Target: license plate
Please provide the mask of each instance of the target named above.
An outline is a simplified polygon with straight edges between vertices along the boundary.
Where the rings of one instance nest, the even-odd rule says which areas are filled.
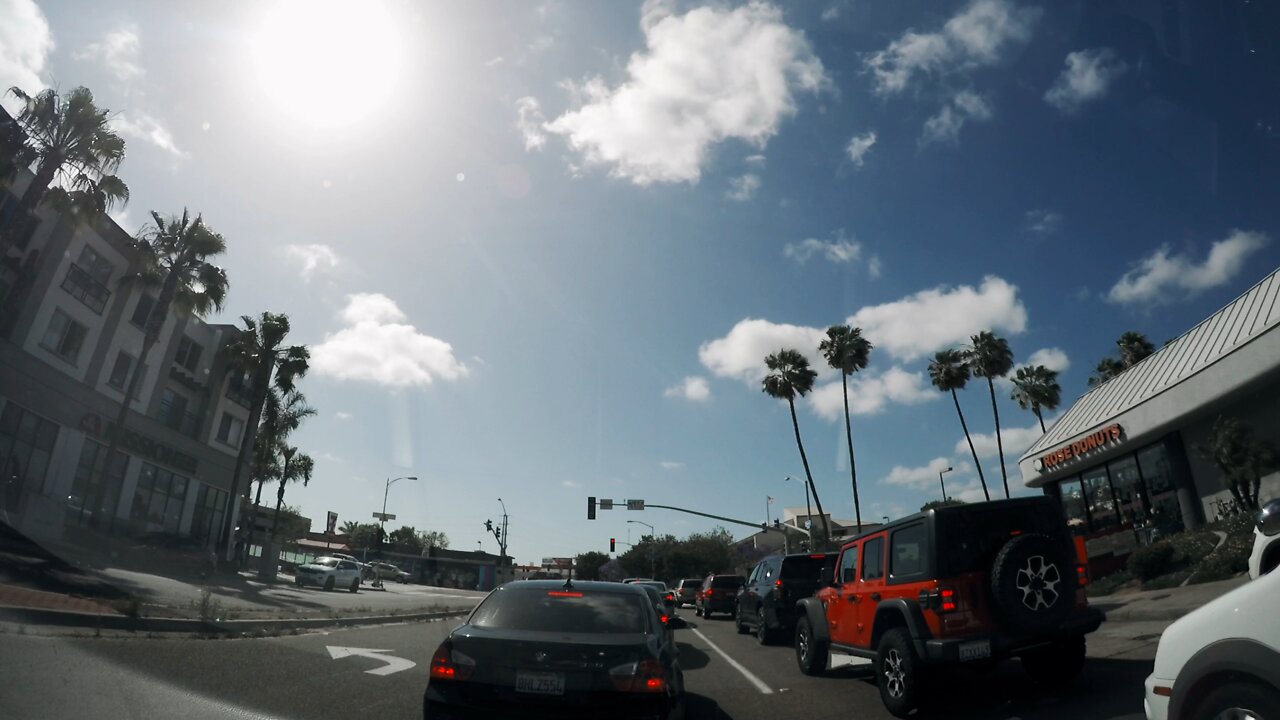
[[[516,692],[547,695],[563,695],[565,688],[565,676],[561,673],[543,672],[517,671],[516,680]]]
[[[986,640],[971,642],[961,644],[959,648],[959,660],[964,661],[986,659],[991,656],[990,642]]]

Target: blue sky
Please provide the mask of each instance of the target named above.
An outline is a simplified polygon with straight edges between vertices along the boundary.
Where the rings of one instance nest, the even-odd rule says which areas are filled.
[[[266,310],[288,313],[315,360],[302,388],[321,413],[294,436],[318,461],[313,483],[286,496],[320,524],[327,509],[361,521],[380,508],[384,477],[417,474],[392,488],[390,509],[411,525],[446,531],[457,548],[473,548],[503,497],[511,514],[512,551],[521,562],[603,548],[635,518],[680,536],[715,524],[659,509],[585,519],[585,496],[639,499],[763,521],[766,495],[779,507],[803,505],[803,491],[781,478],[802,473],[785,407],[759,392],[763,354],[787,344],[816,358],[817,337],[828,324],[852,321],[875,343],[871,366],[853,382],[853,418],[864,519],[908,513],[936,496],[936,467],[954,466],[948,489],[969,499],[979,492],[953,406],[923,375],[929,356],[987,328],[1008,338],[1020,363],[1034,359],[1059,369],[1066,403],[1084,391],[1090,369],[1125,329],[1146,332],[1157,344],[1187,329],[1277,266],[1276,101],[1249,83],[1274,76],[1274,56],[1230,35],[1210,13],[1189,13],[1177,44],[1153,1],[1089,12],[1083,4],[1013,2],[612,3],[514,2],[336,4],[148,2],[100,4],[0,0],[0,83],[91,87],[130,142],[122,172],[134,195],[117,219],[134,231],[151,211],[197,210],[227,238],[231,295],[222,322]],[[826,371],[799,414],[818,489],[829,512],[853,517],[836,377]],[[961,399],[992,488],[1000,484],[986,388],[974,383]],[[1015,458],[1039,431],[999,386],[1011,485],[1020,489]]]

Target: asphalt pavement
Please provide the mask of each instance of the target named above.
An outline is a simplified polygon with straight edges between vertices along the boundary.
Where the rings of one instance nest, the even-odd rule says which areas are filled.
[[[8,719],[74,717],[79,719],[172,717],[207,718],[419,718],[428,662],[434,650],[458,619],[354,628],[270,638],[246,639],[39,636],[8,630],[0,640],[0,715]],[[887,718],[866,663],[842,658],[822,677],[805,677],[796,667],[790,646],[758,646],[753,637],[737,634],[730,619],[698,619],[685,612],[692,627],[676,632],[690,697],[689,718],[722,720]],[[934,695],[934,716],[1003,719],[1141,718],[1142,680],[1148,672],[1162,623],[1120,623],[1091,636],[1089,663],[1074,691],[1058,697],[1031,686],[1014,661],[986,673],[958,671],[945,678]]]

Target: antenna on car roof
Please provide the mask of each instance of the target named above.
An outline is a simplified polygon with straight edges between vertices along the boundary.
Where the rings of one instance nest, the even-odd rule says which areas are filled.
[[[574,587],[572,583],[572,576],[567,577],[563,586],[564,589],[569,590],[573,589]]]

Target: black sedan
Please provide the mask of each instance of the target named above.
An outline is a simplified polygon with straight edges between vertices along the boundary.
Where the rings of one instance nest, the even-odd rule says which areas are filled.
[[[555,718],[665,719],[683,716],[684,682],[673,643],[666,642],[663,626],[648,594],[639,587],[602,582],[519,581],[506,584],[490,593],[437,649],[431,661],[424,699],[425,719],[542,717]]]

